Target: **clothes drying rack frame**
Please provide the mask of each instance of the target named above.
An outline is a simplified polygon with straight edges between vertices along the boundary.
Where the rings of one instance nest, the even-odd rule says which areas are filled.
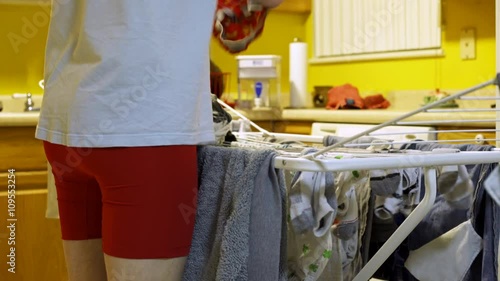
[[[403,120],[418,113],[425,112],[435,107],[452,100],[458,99],[465,95],[487,86],[494,85],[499,86],[500,74],[497,74],[495,78],[481,84],[459,92],[388,121],[375,126],[358,134],[346,138],[332,145],[326,147],[314,153],[306,155],[280,155],[275,158],[275,168],[297,171],[342,171],[365,170],[396,169],[419,167],[423,167],[425,195],[417,206],[375,254],[363,267],[353,280],[358,281],[369,280],[377,270],[420,222],[421,222],[431,209],[436,199],[437,183],[437,167],[441,166],[492,163],[500,163],[500,150],[496,149],[489,151],[460,151],[456,149],[438,149],[431,151],[420,151],[406,150],[399,153],[365,153],[359,154],[353,153],[337,152],[333,151],[359,138],[366,136],[386,126],[399,124]],[[220,104],[258,130],[261,136],[306,142],[323,143],[323,136],[313,136],[277,133],[272,133],[262,128],[223,102],[218,100]],[[339,155],[350,155],[339,159]]]

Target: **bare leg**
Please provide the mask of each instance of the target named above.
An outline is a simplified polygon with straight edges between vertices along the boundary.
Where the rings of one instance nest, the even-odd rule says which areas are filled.
[[[106,267],[108,274],[108,281],[161,281],[165,280],[172,281],[180,281],[183,273],[186,257],[182,257],[169,259],[127,259],[114,257],[104,254]]]
[[[63,246],[68,273],[69,281],[106,281],[106,272],[104,260],[104,256],[102,250],[102,239],[92,239],[90,240],[63,240]]]

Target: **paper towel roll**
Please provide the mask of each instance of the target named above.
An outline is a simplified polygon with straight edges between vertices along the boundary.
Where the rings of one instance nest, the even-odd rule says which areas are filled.
[[[289,48],[289,56],[290,60],[289,62],[290,96],[290,107],[295,108],[303,108],[309,106],[309,101],[307,91],[307,43],[301,42],[291,42]]]

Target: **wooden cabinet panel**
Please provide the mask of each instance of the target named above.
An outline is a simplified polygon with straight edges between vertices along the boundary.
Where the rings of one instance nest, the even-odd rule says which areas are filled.
[[[33,171],[21,172],[17,171],[15,172],[16,176],[16,190],[24,190],[43,189],[47,189],[47,171],[45,170],[43,171]],[[0,183],[7,183],[8,174],[5,169],[5,172],[0,172]],[[0,190],[4,190],[1,188],[0,186]]]
[[[12,233],[6,228],[8,209],[8,198],[6,192],[0,192],[0,207],[5,209],[0,210],[0,219],[2,226],[0,233],[0,261],[2,265],[2,270],[0,270],[0,280],[10,281],[31,280],[46,280],[63,281],[68,280],[66,270],[64,259],[60,229],[59,220],[53,219],[46,219],[45,215],[47,191],[45,189],[41,190],[20,191],[16,192],[15,213],[17,220],[15,224],[15,260],[16,274],[7,272],[7,256],[10,251],[10,247],[6,241]]]
[[[312,122],[304,121],[257,121],[256,124],[266,130],[277,133],[281,133],[300,134],[310,135],[311,132]]]
[[[35,138],[35,127],[0,127],[0,172],[6,172],[7,169],[13,168],[20,172],[23,171],[39,171],[48,169],[42,141]]]
[[[308,13],[311,12],[312,2],[312,0],[284,0],[281,5],[274,9],[277,11],[288,12],[304,13]]]
[[[0,5],[27,5],[36,6],[45,5],[49,5],[51,4],[51,0],[0,0]]]
[[[7,169],[15,169],[16,173],[16,185],[19,190],[38,189],[43,189],[47,187],[47,163],[43,147],[43,142],[35,138],[35,126],[31,127],[0,127],[0,182],[6,182],[7,174]]]
[[[285,120],[284,125],[283,133],[298,134],[309,135],[311,134],[311,130],[312,124],[313,123],[305,121],[301,121],[287,122]]]
[[[438,140],[447,141],[452,140],[449,144],[484,144],[495,145],[495,141],[485,141],[483,142],[479,141],[477,142],[474,140],[483,138],[484,139],[496,139],[496,132],[441,132],[437,134]],[[457,130],[478,129],[476,128],[452,127],[438,127],[438,130]]]

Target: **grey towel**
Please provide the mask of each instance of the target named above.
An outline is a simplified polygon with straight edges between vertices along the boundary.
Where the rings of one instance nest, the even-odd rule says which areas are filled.
[[[281,226],[282,216],[277,212],[273,213],[273,218],[257,213],[252,213],[252,208],[264,207],[252,201],[264,198],[276,203],[275,208],[281,210],[280,199],[275,195],[271,195],[270,199],[260,194],[254,194],[257,185],[271,194],[275,192],[280,192],[280,182],[277,178],[276,170],[271,168],[276,153],[271,150],[263,150],[209,146],[199,147],[199,176],[200,188],[198,196],[198,204],[192,244],[187,260],[183,276],[183,281],[240,280],[254,280],[254,266],[267,263],[265,269],[269,275],[268,279],[259,276],[260,280],[278,280],[280,268],[285,268],[278,257],[282,256],[281,239]],[[257,241],[251,237],[251,233],[259,219],[263,219],[262,225],[267,227],[271,224],[275,227],[266,231],[270,234],[268,240],[261,239]],[[258,257],[262,259],[257,263],[252,255],[256,254],[254,249],[250,250],[250,244],[260,251]]]
[[[286,199],[286,188],[283,170],[277,170],[274,166],[274,157],[268,157],[263,163],[255,179],[255,186],[251,203],[250,228],[250,253],[248,263],[248,280],[268,281],[285,281],[287,278],[287,233],[286,216],[287,212]]]

